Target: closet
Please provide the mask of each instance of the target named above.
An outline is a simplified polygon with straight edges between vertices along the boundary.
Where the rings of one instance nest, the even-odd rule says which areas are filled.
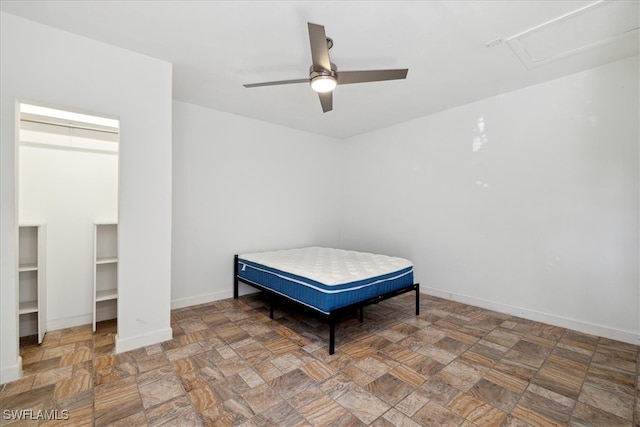
[[[20,131],[18,140],[17,181],[19,230],[18,249],[18,292],[20,320],[19,337],[36,335],[40,343],[46,331],[94,323],[94,330],[97,321],[117,318],[117,237],[119,121],[111,117],[42,106],[35,103],[20,103]]]

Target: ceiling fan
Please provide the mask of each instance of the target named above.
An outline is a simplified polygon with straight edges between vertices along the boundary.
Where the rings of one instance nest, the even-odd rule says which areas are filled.
[[[324,26],[311,23],[308,24],[312,61],[308,78],[248,84],[242,85],[247,88],[303,83],[310,83],[312,89],[318,93],[321,105],[324,113],[332,110],[333,102],[333,91],[337,85],[401,79],[406,79],[408,69],[367,70],[361,71],[338,71],[337,66],[330,61],[329,50],[333,45],[333,39],[326,37]]]

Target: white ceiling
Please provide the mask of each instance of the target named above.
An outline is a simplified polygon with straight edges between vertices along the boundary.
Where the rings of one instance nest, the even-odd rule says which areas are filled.
[[[638,0],[607,2],[588,8],[594,1],[344,1],[12,1],[1,0],[1,9],[6,12],[173,63],[173,97],[178,100],[311,132],[342,138],[366,132],[638,54],[639,48]],[[317,95],[305,84],[245,89],[242,84],[307,77],[311,61],[307,27],[307,21],[324,25],[328,36],[335,41],[330,53],[339,70],[357,70],[391,68],[409,68],[408,79],[340,86],[334,92],[334,110],[323,115]],[[546,47],[570,43],[580,47],[580,40],[595,46],[573,54],[554,59],[527,66],[516,54],[515,45],[519,42],[540,57]],[[551,39],[542,32],[534,32],[537,37],[525,39],[531,29],[585,7],[585,11],[575,16],[588,17],[586,29],[572,23],[580,20],[561,19],[540,29],[553,28],[549,35],[567,34],[566,40]],[[537,38],[543,40],[540,46],[526,45]],[[617,36],[615,41],[597,44],[610,36]],[[599,40],[592,40],[596,25]]]

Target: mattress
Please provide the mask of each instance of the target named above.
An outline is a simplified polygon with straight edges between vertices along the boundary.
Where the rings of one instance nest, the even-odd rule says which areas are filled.
[[[371,253],[320,247],[308,247],[304,248],[242,254],[238,256],[238,277],[244,282],[261,286],[327,314],[334,310],[373,298],[380,295],[413,285],[413,264],[406,259]]]

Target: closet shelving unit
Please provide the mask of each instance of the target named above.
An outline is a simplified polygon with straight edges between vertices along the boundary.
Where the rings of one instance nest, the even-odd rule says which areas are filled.
[[[113,222],[101,222],[94,224],[94,289],[93,294],[94,298],[93,309],[93,331],[96,331],[97,316],[99,307],[103,304],[110,302],[113,304],[117,303],[118,293],[117,273],[118,265],[118,257],[117,248],[118,234],[117,223]]]
[[[33,224],[19,224],[18,256],[18,289],[20,336],[28,336],[36,332],[38,344],[41,344],[47,329],[46,322],[45,247],[46,249],[45,235],[46,225],[41,223]],[[32,327],[35,320],[36,326]]]

